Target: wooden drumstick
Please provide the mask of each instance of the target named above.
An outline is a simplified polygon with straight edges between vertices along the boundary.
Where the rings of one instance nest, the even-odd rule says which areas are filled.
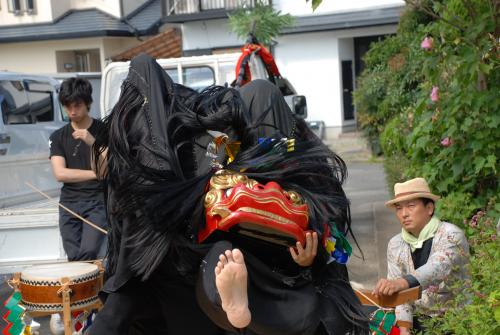
[[[73,215],[89,225],[94,228],[105,234],[109,233],[104,229],[91,222],[58,202],[28,182],[25,182],[25,184],[51,201],[58,204],[58,206],[59,206]]]

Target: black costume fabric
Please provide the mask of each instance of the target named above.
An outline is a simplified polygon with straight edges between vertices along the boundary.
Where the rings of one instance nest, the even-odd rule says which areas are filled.
[[[163,283],[176,283],[179,278],[194,286],[202,259],[217,253],[221,244],[196,244],[197,231],[204,226],[203,196],[208,182],[215,171],[206,155],[206,147],[212,138],[206,131],[219,131],[228,135],[231,140],[241,141],[241,149],[232,163],[226,165],[224,157],[220,162],[226,170],[245,171],[245,175],[262,183],[274,180],[283,187],[297,191],[308,203],[310,228],[323,235],[326,224],[346,234],[350,231],[349,203],[341,187],[346,175],[346,167],[343,161],[326,147],[307,127],[304,121],[296,119],[291,113],[278,89],[269,82],[256,80],[243,87],[240,91],[222,87],[211,87],[200,93],[174,83],[155,61],[145,54],[132,59],[128,77],[123,84],[119,101],[106,121],[106,132],[94,146],[97,156],[107,150],[107,195],[110,226],[107,271],[108,278],[104,292],[119,295],[136,282],[147,283],[152,280],[161,287]],[[286,318],[276,318],[277,324],[269,328],[263,323],[259,326],[259,311],[265,302],[256,302],[254,313],[255,329],[248,329],[248,334],[315,334],[321,329],[329,334],[342,334],[349,331],[353,334],[367,333],[367,321],[362,313],[360,304],[349,284],[346,267],[334,262],[326,265],[326,253],[321,245],[313,267],[301,270],[290,257],[277,250],[271,252],[277,257],[259,257],[258,244],[224,234],[211,240],[231,239],[231,244],[243,248],[249,268],[257,282],[269,283],[269,289],[295,296],[302,294],[309,297],[310,316],[296,321],[292,326]],[[218,302],[210,284],[214,276],[215,264],[203,269],[212,279],[200,276],[200,282],[209,284],[198,286],[200,301],[208,315],[213,316],[205,308],[217,308]],[[276,145],[282,137],[295,138],[295,151],[279,150]],[[277,309],[271,317],[287,313],[277,300]],[[304,300],[294,298],[297,310],[304,310]],[[273,274],[274,266],[283,266],[278,278]],[[168,273],[159,281],[155,280],[158,273]],[[296,276],[302,279],[286,283],[287,279]],[[226,325],[218,323],[223,328],[234,330]],[[176,315],[164,315],[167,319]],[[209,328],[203,334],[210,334]],[[260,139],[268,139],[259,144]]]
[[[191,148],[186,152],[181,143],[170,144],[167,134],[167,121],[172,115],[178,100],[189,99],[195,92],[181,86],[176,86],[155,61],[144,55],[134,59],[131,63],[129,74],[123,85],[119,101],[108,118],[104,122],[106,127],[94,147],[96,156],[102,155],[100,161],[106,161],[105,169],[99,162],[96,167],[98,174],[105,173],[109,226],[109,240],[106,268],[106,280],[101,297],[105,303],[89,331],[91,335],[135,334],[223,334],[222,330],[216,327],[200,309],[196,301],[194,284],[201,258],[206,252],[207,246],[193,244],[190,229],[185,223],[193,208],[201,200],[191,197],[193,191],[199,184],[201,197],[205,177],[192,179],[195,172]],[[180,160],[185,160],[186,165],[181,165]],[[161,199],[155,196],[162,193]]]

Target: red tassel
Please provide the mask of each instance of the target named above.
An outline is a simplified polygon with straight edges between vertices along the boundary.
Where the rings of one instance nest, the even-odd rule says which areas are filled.
[[[400,335],[400,329],[398,327],[394,326],[391,329],[391,333],[390,331],[389,335]]]

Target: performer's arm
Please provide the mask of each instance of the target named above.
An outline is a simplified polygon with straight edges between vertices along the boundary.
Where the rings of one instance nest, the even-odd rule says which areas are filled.
[[[293,259],[297,264],[303,267],[307,267],[312,265],[317,254],[318,244],[318,236],[316,232],[311,233],[309,231],[306,235],[306,244],[304,248],[300,242],[296,242],[297,248],[297,252],[294,247],[290,247],[290,252]]]
[[[64,157],[55,155],[51,157],[51,164],[54,175],[57,181],[67,183],[72,183],[88,181],[97,179],[96,178],[95,172],[91,170],[72,169],[66,168],[66,161]]]
[[[107,173],[107,156],[108,148],[107,148],[102,152],[101,152],[96,161],[93,150],[91,156],[91,163],[92,169],[96,175],[98,180],[103,180]]]
[[[375,295],[391,295],[396,292],[403,290],[409,287],[409,283],[404,277],[399,257],[401,251],[399,241],[392,238],[388,245],[387,252],[387,260],[388,270],[387,279],[381,278],[372,292]],[[409,329],[412,329],[413,319],[413,307],[411,303],[407,303],[395,307],[396,318],[402,334],[409,334]]]

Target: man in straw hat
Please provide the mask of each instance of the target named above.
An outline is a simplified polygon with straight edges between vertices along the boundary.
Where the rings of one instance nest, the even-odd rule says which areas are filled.
[[[467,265],[469,261],[469,247],[463,231],[453,224],[442,221],[434,214],[435,208],[435,203],[440,197],[432,193],[424,178],[416,178],[402,183],[396,183],[394,187],[395,198],[385,203],[387,207],[395,209],[396,215],[402,227],[401,233],[395,236],[390,240],[387,251],[388,271],[387,279],[380,279],[372,293],[376,295],[391,295],[402,290],[420,285],[422,289],[422,297],[413,304],[405,304],[396,307],[396,315],[402,335],[410,333],[410,329],[423,330],[418,318],[414,316],[415,308],[426,317],[431,317],[445,312],[445,302],[454,298],[449,284],[457,280],[464,282],[469,279],[469,275]]]

